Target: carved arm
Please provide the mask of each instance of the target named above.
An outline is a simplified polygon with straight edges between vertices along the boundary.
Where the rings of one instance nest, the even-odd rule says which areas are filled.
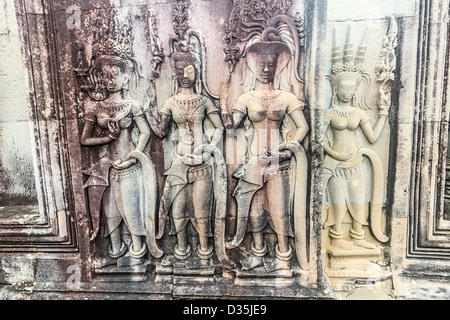
[[[83,130],[80,141],[82,145],[87,146],[96,146],[106,144],[112,142],[112,141],[117,139],[119,131],[119,129],[114,129],[112,124],[109,125],[109,132],[107,132],[107,136],[103,137],[93,137],[94,127],[95,129],[95,123],[90,121],[86,121],[84,125]]]
[[[169,130],[169,126],[171,118],[171,116],[170,115],[165,113],[161,114],[158,111],[156,107],[154,107],[150,106],[146,111],[145,113],[148,123],[155,134],[160,138],[162,138],[166,136]]]
[[[208,113],[208,117],[210,121],[211,121],[215,128],[215,131],[212,138],[211,145],[215,146],[219,143],[222,138],[224,131],[224,127],[220,116],[218,112],[213,112],[209,114]]]
[[[377,120],[373,128],[371,126],[369,122],[370,121],[363,121],[360,125],[363,132],[368,141],[372,144],[376,142],[379,138],[384,127],[388,113],[385,107],[381,106],[379,109],[379,112]]]

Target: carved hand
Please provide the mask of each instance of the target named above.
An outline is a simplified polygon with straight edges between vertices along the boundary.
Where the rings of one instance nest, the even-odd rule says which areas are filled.
[[[271,163],[280,163],[285,161],[291,158],[293,154],[289,151],[287,151],[272,153],[265,149],[261,155],[258,158],[259,163],[263,165],[267,165]]]
[[[286,150],[286,151],[281,152],[277,154],[278,160],[280,163],[285,161],[291,158],[292,158],[293,155],[291,151],[290,150]]]
[[[136,163],[137,161],[138,160],[134,158],[130,158],[130,159],[123,161],[121,159],[117,160],[113,163],[113,166],[115,169],[122,170],[126,169],[130,167]]]
[[[119,137],[120,133],[120,128],[117,121],[110,120],[108,123],[108,129],[107,136],[115,140]]]
[[[182,162],[185,164],[190,166],[202,164],[204,160],[202,155],[185,154],[182,158]]]
[[[232,115],[227,112],[222,112],[221,117],[222,115],[222,120],[223,124],[226,129],[232,129],[233,125]]]
[[[263,149],[265,150],[260,154],[258,158],[258,162],[262,165],[266,165],[270,164],[272,160],[272,156],[268,150],[267,149]]]
[[[334,152],[331,156],[335,159],[340,161],[344,161],[348,160],[352,157],[353,153],[351,149],[352,148],[350,148],[345,151],[341,153],[338,152]]]
[[[378,109],[379,116],[387,116],[389,115],[388,110],[388,109],[385,103],[383,103],[385,102],[381,103]]]

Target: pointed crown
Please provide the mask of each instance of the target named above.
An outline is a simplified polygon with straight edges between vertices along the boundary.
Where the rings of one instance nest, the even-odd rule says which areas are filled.
[[[337,44],[336,28],[333,29],[333,40],[331,78],[332,86],[334,87],[344,79],[349,79],[353,80],[358,84],[361,82],[363,73],[365,72],[365,68],[363,64],[365,58],[367,47],[367,42],[368,30],[366,30],[363,41],[361,43],[355,56],[354,44],[351,41],[351,25],[349,25],[347,33],[346,44],[345,42],[343,53],[340,45]]]

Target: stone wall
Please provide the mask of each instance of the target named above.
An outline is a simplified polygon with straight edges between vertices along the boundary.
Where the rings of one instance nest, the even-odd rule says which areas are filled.
[[[205,298],[210,299],[448,299],[449,219],[444,207],[448,126],[447,96],[448,30],[448,3],[440,0],[368,1],[237,0],[231,1],[52,1],[0,0],[0,102],[1,112],[0,263],[3,299]]]

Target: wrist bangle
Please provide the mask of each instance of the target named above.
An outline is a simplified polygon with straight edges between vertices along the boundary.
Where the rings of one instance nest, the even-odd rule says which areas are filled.
[[[118,139],[116,138],[118,137],[115,137],[110,134],[108,134],[108,137],[114,140]]]

